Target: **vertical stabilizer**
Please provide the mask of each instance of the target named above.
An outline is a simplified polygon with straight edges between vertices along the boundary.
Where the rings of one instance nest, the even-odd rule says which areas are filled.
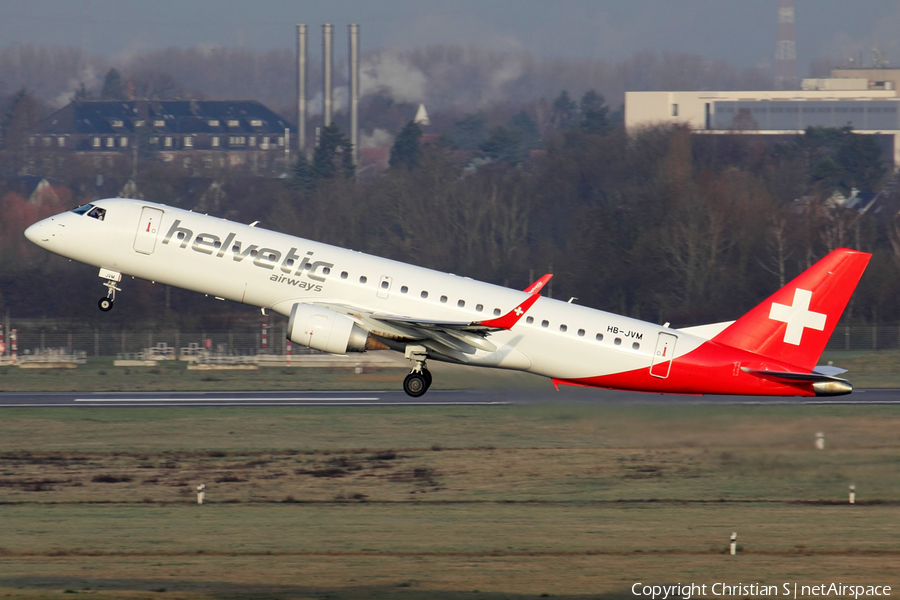
[[[806,369],[812,369],[821,355],[837,324],[870,259],[870,254],[848,249],[836,249],[713,338],[712,342],[745,350]]]

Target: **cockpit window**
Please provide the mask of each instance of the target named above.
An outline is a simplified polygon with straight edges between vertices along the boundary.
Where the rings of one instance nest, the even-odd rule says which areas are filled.
[[[105,219],[106,210],[102,208],[98,207],[94,207],[91,211],[87,213],[87,216],[92,217],[101,221]]]
[[[84,214],[91,210],[95,206],[89,203],[88,204],[84,204],[72,209],[72,212],[79,214]]]

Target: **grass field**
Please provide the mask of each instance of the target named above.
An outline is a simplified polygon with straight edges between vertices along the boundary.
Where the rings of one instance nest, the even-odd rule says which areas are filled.
[[[68,409],[19,409],[0,412],[0,598],[72,598],[75,593],[98,598],[447,598],[632,598],[633,583],[743,583],[816,585],[825,581],[900,586],[900,457],[900,408],[861,406],[572,406],[366,408]],[[206,504],[196,505],[196,484],[207,484]],[[738,531],[738,555],[728,556],[729,535]],[[826,433],[826,451],[813,448],[817,431]],[[849,484],[856,484],[858,505],[846,503]]]
[[[401,360],[399,368],[369,370],[361,374],[354,374],[351,369],[263,367],[256,371],[189,371],[182,361],[161,362],[155,367],[115,367],[111,357],[97,357],[74,369],[22,369],[11,367],[0,367],[0,391],[180,391],[293,390],[320,390],[401,389],[401,381],[408,371]],[[850,370],[844,375],[857,388],[900,388],[900,351],[837,351],[824,353],[819,364],[831,363]],[[538,376],[500,370],[456,366],[432,361],[429,366],[435,376],[434,389],[537,387],[549,388],[551,384],[547,379]],[[295,361],[302,361],[302,357],[295,357]]]

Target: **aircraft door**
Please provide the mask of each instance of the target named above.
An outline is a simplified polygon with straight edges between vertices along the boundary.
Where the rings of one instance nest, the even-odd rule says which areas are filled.
[[[388,299],[390,290],[392,283],[392,278],[387,276],[382,276],[380,280],[379,285],[377,292],[377,297],[384,299]]]
[[[668,378],[677,340],[677,336],[669,333],[660,332],[658,338],[651,365],[650,374],[655,377],[662,378]]]
[[[140,221],[137,230],[133,246],[135,251],[144,254],[152,254],[155,248],[157,236],[157,232],[163,216],[163,211],[155,208],[147,207],[143,207]]]

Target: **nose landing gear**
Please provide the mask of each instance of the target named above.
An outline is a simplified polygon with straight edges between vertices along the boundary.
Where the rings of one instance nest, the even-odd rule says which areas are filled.
[[[116,284],[121,281],[121,273],[106,269],[101,267],[99,276],[106,281],[103,284],[108,290],[107,296],[99,300],[98,305],[101,311],[107,312],[112,309],[114,304],[116,291],[121,291]]]
[[[427,356],[427,350],[422,346],[410,345],[406,347],[405,355],[407,359],[414,360],[416,364],[412,370],[405,378],[403,384],[404,391],[410,396],[416,398],[425,394],[428,390],[432,382],[432,376],[425,363]]]

